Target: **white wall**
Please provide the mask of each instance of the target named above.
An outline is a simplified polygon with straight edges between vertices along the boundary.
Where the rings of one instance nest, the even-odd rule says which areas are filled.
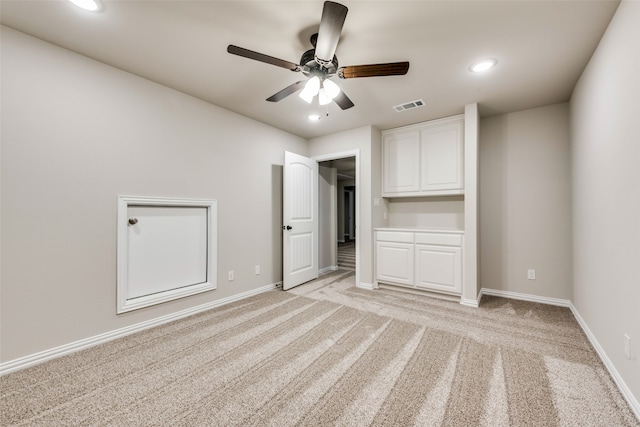
[[[480,197],[480,287],[553,298],[571,299],[572,289],[570,137],[569,130],[569,104],[565,103],[485,118],[480,120]],[[536,269],[536,280],[527,280],[527,269]]]
[[[281,281],[281,199],[283,150],[307,154],[307,141],[175,91],[12,30],[2,26],[2,134],[1,224],[2,228],[1,315],[1,361],[10,360]],[[116,316],[116,195],[133,195],[217,199],[219,211],[218,290]],[[235,270],[235,282],[225,280],[228,269]],[[261,264],[262,275],[254,275],[254,264]]]
[[[574,225],[573,230],[574,305],[632,393],[640,401],[640,103],[640,1],[622,1],[598,47],[576,86],[571,99],[571,115]],[[629,361],[624,354],[623,337],[624,333],[631,335],[633,358]]]

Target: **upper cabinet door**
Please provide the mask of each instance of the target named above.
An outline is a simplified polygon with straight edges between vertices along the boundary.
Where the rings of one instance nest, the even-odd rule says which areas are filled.
[[[389,130],[383,132],[383,153],[382,165],[383,197],[409,197],[455,195],[464,195],[464,117],[459,115]]]
[[[421,167],[420,190],[425,191],[452,190],[462,190],[464,185],[463,168],[463,123],[461,119],[450,123],[440,124],[427,127],[421,131]]]
[[[383,139],[383,193],[403,193],[418,192],[420,189],[420,133],[418,130],[386,134]]]

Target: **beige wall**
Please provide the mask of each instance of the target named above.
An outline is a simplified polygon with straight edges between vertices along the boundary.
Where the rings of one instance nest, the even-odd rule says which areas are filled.
[[[318,245],[318,266],[320,270],[336,266],[337,262],[336,245],[337,245],[336,236],[336,222],[337,218],[336,211],[337,187],[336,169],[333,167],[326,166],[321,163],[319,166],[318,189],[319,228]]]
[[[572,295],[571,200],[569,105],[566,103],[480,119],[480,162],[480,287],[560,299],[570,299]],[[536,280],[527,280],[527,269],[536,269]]]
[[[145,80],[2,27],[2,78],[1,191],[2,261],[0,299],[0,361],[6,361],[281,281],[281,222],[282,150],[313,156],[360,149],[360,283],[373,284],[372,228],[389,224],[382,218],[388,202],[382,198],[380,207],[373,206],[373,199],[380,196],[380,132],[369,126],[315,139],[309,142]],[[480,287],[571,300],[634,395],[640,397],[640,270],[637,265],[640,258],[640,127],[638,104],[640,61],[635,40],[640,39],[640,3],[624,0],[576,88],[570,104],[561,104],[481,119],[480,129]],[[219,286],[215,291],[117,316],[115,312],[115,236],[116,198],[118,194],[218,199],[219,209]],[[622,334],[632,336],[632,361],[624,357]],[[537,281],[527,281],[526,269],[536,268]],[[234,269],[236,281],[226,282],[226,271]],[[254,276],[253,265],[261,264],[262,275]]]
[[[441,196],[439,197],[416,197],[398,198],[390,199],[387,206],[389,211],[388,219],[390,227],[405,228],[430,228],[460,230],[464,230],[464,196]]]
[[[380,131],[374,127],[371,127],[371,171],[372,216],[372,228],[385,227],[389,225],[388,214],[388,199],[381,198],[382,188],[382,135]],[[379,206],[374,206],[373,198],[379,198]],[[387,218],[384,217],[386,211]]]
[[[574,188],[573,197],[574,225],[573,237],[574,255],[574,305],[636,399],[636,409],[640,398],[640,106],[640,58],[638,42],[640,38],[640,1],[622,1],[598,47],[578,82],[571,99],[571,120],[573,175]],[[623,334],[628,334],[632,340],[632,361],[624,356]]]
[[[1,311],[1,361],[7,361],[281,281],[281,199],[283,150],[307,154],[307,141],[167,88],[3,27],[2,32],[2,124],[1,219],[2,232]],[[219,212],[218,239],[218,290],[116,316],[116,196],[129,195],[217,199]],[[235,270],[235,282],[226,281],[227,270]],[[255,264],[261,264],[262,275],[254,275]]]

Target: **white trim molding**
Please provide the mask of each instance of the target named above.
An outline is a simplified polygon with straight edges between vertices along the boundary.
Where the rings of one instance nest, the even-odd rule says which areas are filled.
[[[119,314],[200,293],[212,290],[217,288],[217,200],[163,198],[157,197],[125,196],[118,196],[117,221],[117,314]],[[129,291],[132,287],[129,282],[129,227],[135,223],[130,223],[128,217],[128,210],[130,206],[161,207],[197,207],[206,208],[207,215],[206,222],[206,278],[204,282],[191,284],[187,286],[181,286],[148,295],[129,298]]]
[[[476,308],[478,308],[482,294],[481,292],[476,300],[467,298],[461,298],[460,303],[461,305]]]
[[[497,290],[482,288],[480,294],[479,299],[484,295],[489,295],[507,298],[558,306],[569,308],[580,326],[616,384],[619,390],[629,405],[635,416],[640,420],[640,404],[620,375],[602,347],[597,340],[595,336],[590,330],[587,324],[581,316],[576,308],[570,300],[544,297],[507,291]]]
[[[571,300],[545,297],[534,295],[494,289],[482,288],[478,297],[478,303],[483,295],[487,295],[520,300],[564,307],[570,307],[571,303],[570,301]]]
[[[325,267],[319,270],[319,275],[321,275],[334,271],[338,270],[340,268],[336,265],[332,266]]]
[[[44,362],[52,359],[76,352],[90,347],[108,342],[138,332],[158,326],[196,314],[240,300],[254,295],[281,288],[281,282],[273,284],[267,285],[245,292],[218,300],[207,303],[160,317],[115,330],[90,337],[57,347],[5,362],[0,363],[0,376]]]
[[[569,307],[573,314],[579,324],[605,366],[625,399],[638,420],[640,420],[640,404],[620,375],[602,347],[597,340],[594,334],[590,330],[588,326],[572,302],[569,302]]]
[[[357,282],[356,287],[359,288],[363,289],[372,290],[379,289],[377,288],[379,287],[374,284],[367,283],[361,282]]]
[[[319,162],[334,160],[352,157],[355,157],[356,163],[356,175],[355,180],[357,189],[361,189],[361,181],[360,177],[361,173],[360,166],[360,150],[357,149],[343,151],[318,155],[311,158]],[[361,218],[360,195],[355,199],[356,205],[356,259],[355,274],[356,284],[360,283],[361,272],[360,251],[360,247],[361,237],[360,233],[361,225]]]

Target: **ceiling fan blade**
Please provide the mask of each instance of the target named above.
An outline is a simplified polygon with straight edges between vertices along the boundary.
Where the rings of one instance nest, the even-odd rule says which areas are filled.
[[[265,100],[272,102],[277,102],[294,93],[303,87],[304,87],[305,81],[299,81],[292,84],[284,89],[280,91]]]
[[[341,67],[338,71],[338,76],[345,79],[352,78],[384,76],[399,75],[404,75],[408,72],[409,66],[409,62],[395,62],[397,63],[376,64]]]
[[[266,63],[291,70],[292,71],[300,71],[301,67],[298,65],[291,62],[287,61],[250,50],[233,45],[229,45],[227,49],[228,53],[244,57]]]
[[[343,91],[339,91],[341,92],[335,97],[333,101],[343,110],[349,109],[350,108],[354,106],[354,104],[346,95]]]
[[[315,48],[315,55],[318,60],[326,62],[331,62],[335,53],[345,20],[348,8],[338,3],[326,1],[324,5]]]

